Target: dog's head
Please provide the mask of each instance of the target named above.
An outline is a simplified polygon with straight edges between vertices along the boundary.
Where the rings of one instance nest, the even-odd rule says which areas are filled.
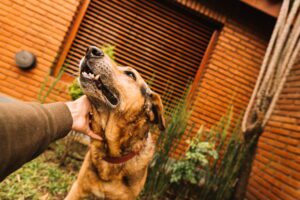
[[[114,140],[120,140],[120,148],[124,148],[125,143],[130,143],[130,136],[141,137],[148,132],[150,124],[157,124],[162,131],[165,127],[165,123],[163,115],[163,107],[161,99],[159,95],[151,90],[143,79],[136,70],[130,67],[120,67],[107,56],[99,48],[92,46],[87,49],[85,57],[82,60],[80,64],[80,79],[81,87],[101,116],[102,121],[100,125],[103,130],[105,130],[105,137],[109,139],[111,137],[118,137]]]

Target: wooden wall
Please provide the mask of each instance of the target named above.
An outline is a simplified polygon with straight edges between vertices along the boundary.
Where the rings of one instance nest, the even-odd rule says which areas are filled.
[[[106,44],[115,46],[115,60],[121,66],[130,66],[136,69],[147,82],[151,82],[152,89],[162,95],[165,105],[167,98],[169,102],[169,108],[175,107],[184,94],[187,86],[193,81],[211,38],[216,28],[214,24],[178,7],[174,4],[163,3],[150,0],[143,0],[141,1],[91,1],[88,6],[79,28],[70,48],[66,50],[67,55],[64,61],[65,73],[62,79],[69,80],[73,80],[78,74],[78,64],[85,52],[87,47],[93,45],[100,47]],[[167,93],[172,93],[172,98],[167,97]]]

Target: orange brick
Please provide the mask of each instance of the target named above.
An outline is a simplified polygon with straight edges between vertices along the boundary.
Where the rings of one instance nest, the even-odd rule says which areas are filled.
[[[4,80],[5,78],[6,80],[6,76],[4,74],[0,73],[0,79]]]
[[[296,180],[300,180],[300,176],[299,172],[293,169],[291,169],[287,167],[280,163],[276,162],[270,162],[268,166],[269,166],[275,169],[276,170],[280,171],[282,173],[295,179]]]
[[[295,198],[289,195],[289,193],[287,193],[277,188],[273,188],[273,193],[276,193],[274,194],[278,196],[282,199],[287,200],[298,200],[296,199],[300,196],[298,196]]]
[[[0,68],[0,73],[2,73],[2,74],[10,77],[17,78],[19,77],[19,74],[12,72],[9,70],[2,68]]]
[[[17,92],[13,89],[6,87],[1,84],[0,87],[0,92],[3,93],[4,93],[12,97],[19,99],[21,99],[23,95],[18,92]]]

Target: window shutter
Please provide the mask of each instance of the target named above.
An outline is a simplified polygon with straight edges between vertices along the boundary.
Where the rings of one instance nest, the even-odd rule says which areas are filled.
[[[64,63],[65,71],[68,75],[74,76],[78,76],[78,64],[88,46],[93,45],[100,47],[105,44],[115,45],[116,49],[115,54],[116,62],[122,66],[130,66],[138,70],[145,79],[149,81],[153,90],[163,95],[163,99],[171,102],[169,106],[173,107],[183,95],[186,88],[193,80],[195,76],[214,30],[214,27],[205,20],[190,13],[182,7],[169,3],[150,0],[142,0],[110,1],[92,0],[89,5],[82,22]],[[172,94],[168,100],[168,92]]]

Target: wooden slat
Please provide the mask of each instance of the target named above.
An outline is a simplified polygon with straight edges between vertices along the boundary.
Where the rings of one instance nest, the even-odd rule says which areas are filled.
[[[183,71],[181,67],[180,69],[178,66],[171,67],[169,62],[168,64],[167,61],[163,59],[158,60],[156,57],[151,54],[149,56],[140,54],[140,58],[143,60],[141,64],[143,63],[143,61],[147,62],[152,65],[149,69],[153,68],[153,69],[155,73],[155,68],[159,68],[158,70],[163,72],[167,75],[173,76],[179,80],[184,81],[187,77],[191,77],[194,75],[195,71],[186,71],[188,70]],[[119,53],[119,55],[123,52],[128,51],[129,56],[135,56],[130,54],[130,47],[126,46],[128,45],[123,45],[123,46],[117,49],[115,53]],[[79,37],[83,42],[85,38],[83,37]],[[142,53],[142,51],[138,51],[136,52]],[[186,72],[189,72],[187,75]],[[144,66],[147,67],[149,66]]]
[[[203,20],[199,20],[199,18],[195,16],[187,16],[188,13],[184,12],[181,8],[170,6],[157,2],[145,1],[139,1],[142,5],[146,5],[142,8],[147,8],[147,7],[157,14],[159,20],[167,18],[169,20],[165,22],[169,25],[167,26],[172,26],[176,24],[180,25],[186,25],[191,28],[191,30],[196,32],[198,34],[204,32],[207,34],[206,37],[209,38],[207,35],[209,35],[209,30],[213,30],[213,26],[212,26],[205,21]],[[159,9],[156,8],[158,7]],[[167,22],[169,21],[170,23]]]
[[[194,70],[191,74],[191,72],[186,70],[187,71],[182,71],[177,65],[171,68],[170,66],[169,68],[170,63],[164,62],[164,60],[163,59],[159,60],[157,60],[152,57],[151,56],[153,55],[145,56],[141,54],[139,56],[140,59],[143,59],[147,61],[152,62],[155,64],[155,65],[163,67],[159,70],[166,73],[168,73],[168,71],[172,71],[173,74],[176,73],[180,75],[176,78],[180,78],[179,76],[186,77],[193,77],[193,76],[195,72]],[[82,52],[84,52],[84,47],[82,46],[85,46],[89,44],[88,42],[84,42],[85,40],[85,38],[79,38],[82,40],[78,41],[78,44],[74,44],[78,49],[82,49]],[[120,54],[126,51],[130,52],[130,50],[128,47],[127,49],[125,45],[117,49],[117,54],[120,50]],[[143,52],[141,51],[140,51],[141,53]],[[185,79],[184,77],[183,81]],[[149,58],[150,57],[150,60]],[[190,73],[187,73],[188,72]]]
[[[86,40],[89,36],[90,35],[85,35],[85,37],[81,37],[81,39],[79,35],[79,38],[82,40]],[[166,58],[165,56],[164,59],[159,60],[159,62],[161,62],[167,59]],[[183,71],[182,72],[182,73],[189,72],[191,71],[185,71],[187,70]],[[90,44],[94,44],[95,42],[90,41]],[[120,50],[123,46],[127,46],[125,45],[124,45],[120,47]],[[139,50],[139,48],[136,49]],[[198,55],[201,56],[201,54]],[[180,69],[181,68],[177,69],[180,70]]]
[[[155,76],[151,88],[162,95],[164,103],[168,104],[167,113],[174,108],[183,95],[188,84],[193,82],[193,78],[199,79],[197,73],[200,64],[215,28],[202,19],[189,13],[181,11],[171,5],[150,0],[136,1],[131,0],[127,1],[109,1],[93,0],[90,3],[83,19],[66,57],[64,64],[67,69],[65,70],[67,75],[62,78],[70,81],[70,76],[78,76],[78,64],[85,52],[87,46],[94,45],[101,46],[104,44],[116,45],[115,55],[117,63],[123,66],[131,66],[138,70],[144,79],[151,80]],[[172,92],[171,96],[166,95],[166,89]]]
[[[172,32],[166,30],[164,31],[156,31],[151,29],[154,29],[150,26],[149,25],[146,29],[144,26],[139,26],[139,22],[135,22],[134,25],[127,24],[121,23],[123,22],[108,13],[103,17],[99,17],[95,14],[92,13],[91,16],[86,17],[90,19],[86,21],[90,24],[95,26],[99,26],[96,22],[96,20],[105,20],[108,22],[102,25],[103,26],[108,25],[110,24],[109,28],[112,28],[116,30],[122,29],[124,33],[125,32],[134,31],[139,34],[137,36],[141,35],[142,38],[155,39],[161,42],[166,43],[170,43],[170,49],[175,48],[180,45],[190,45],[190,48],[185,50],[184,52],[179,52],[184,55],[186,51],[189,55],[192,54],[196,55],[195,50],[196,52],[208,41],[202,42],[202,40],[198,41],[198,43],[194,43],[197,42],[191,39],[189,43],[190,44],[185,43],[182,38],[176,38],[171,36]],[[95,20],[94,22],[93,24],[93,20]],[[196,44],[201,43],[198,45]],[[134,19],[129,19],[132,20]],[[157,37],[152,37],[155,36]]]
[[[209,36],[206,34],[211,31],[208,29],[203,29],[195,31],[195,30],[190,28],[186,22],[181,23],[180,19],[170,23],[170,18],[166,19],[165,20],[165,16],[159,16],[161,12],[153,9],[149,10],[149,7],[142,3],[137,6],[137,2],[133,3],[129,1],[125,1],[127,2],[122,3],[121,7],[114,4],[110,4],[110,7],[105,7],[106,3],[101,5],[106,8],[106,9],[103,9],[103,13],[107,9],[115,9],[119,9],[120,14],[126,13],[125,18],[133,17],[132,21],[139,22],[144,26],[148,28],[152,28],[152,26],[158,30],[163,30],[167,29],[171,31],[171,33],[176,32],[172,37],[180,39],[186,40],[186,42],[191,42],[187,38],[193,38],[201,40],[203,37],[209,40]],[[177,30],[180,26],[180,32]],[[188,32],[185,30],[188,29]]]
[[[143,52],[142,47],[141,49],[141,45],[146,45],[143,47],[147,47],[151,53],[150,55],[145,55],[155,60],[159,60],[159,62],[164,62],[165,60],[169,61],[164,65],[170,65],[169,57],[172,56],[171,53],[163,52],[165,53],[161,53],[160,54],[161,50],[151,49],[151,45],[148,47],[149,44],[142,42],[142,43],[131,41],[129,39],[128,43],[124,44],[117,49],[123,50],[122,49],[127,47],[132,49],[132,47],[135,47],[135,51],[139,52]],[[198,63],[187,60],[185,61],[181,59],[177,58],[173,60],[175,61],[173,62],[180,63],[180,65],[174,65],[174,69],[175,68],[183,73],[190,74],[188,75],[193,75],[196,70],[196,69],[193,68],[193,66],[199,64]],[[96,42],[96,40],[92,40],[93,36],[83,33],[82,32],[82,37],[80,32],[78,36],[80,40],[83,40],[87,42],[85,43],[90,43],[92,44]],[[201,51],[198,55],[201,59],[203,55]],[[114,43],[118,41],[113,40],[110,40]],[[192,65],[192,67],[188,67],[188,66]],[[110,35],[106,36],[109,37],[109,36]],[[139,55],[143,55],[143,53],[142,54]]]

